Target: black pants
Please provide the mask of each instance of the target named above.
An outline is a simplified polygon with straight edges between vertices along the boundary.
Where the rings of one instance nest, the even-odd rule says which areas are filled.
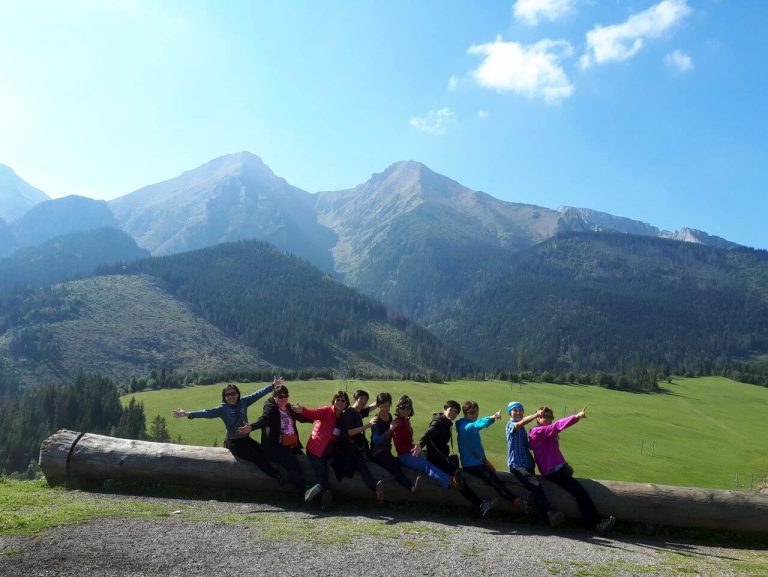
[[[580,483],[574,478],[568,467],[564,467],[559,470],[544,476],[544,478],[556,484],[569,493],[575,498],[585,523],[588,527],[592,528],[599,522],[600,517],[590,496]]]
[[[268,461],[259,443],[249,436],[227,440],[229,450],[237,458],[250,461],[254,463],[266,474],[271,477],[275,478],[279,478],[279,471],[272,466]]]
[[[342,481],[344,477],[353,477],[354,473],[358,473],[367,487],[375,493],[377,482],[373,477],[361,452],[356,448],[350,447],[347,453],[337,456],[333,461],[332,465],[335,471],[337,480]]]
[[[464,470],[469,473],[480,478],[490,485],[504,498],[508,500],[512,501],[517,498],[504,484],[502,480],[492,471],[484,465],[463,467]]]
[[[390,473],[397,483],[409,490],[412,488],[412,483],[403,472],[399,460],[394,457],[389,451],[383,451],[377,454],[372,455],[371,460],[378,465]]]
[[[532,472],[524,468],[521,467],[517,468],[510,468],[510,472],[515,475],[519,482],[531,493],[533,501],[537,509],[542,516],[546,516],[548,512],[553,510],[543,489],[540,480]]]
[[[452,476],[455,475],[458,469],[450,463],[446,457],[436,451],[428,452],[427,453],[427,460],[447,474]],[[482,502],[482,500],[466,483],[463,488],[459,490],[463,497],[475,505],[479,507]]]
[[[304,478],[302,470],[295,451],[290,447],[279,445],[276,449],[270,450],[267,454],[268,458],[273,462],[281,466],[286,472],[286,479],[301,492],[306,491],[306,482]]]

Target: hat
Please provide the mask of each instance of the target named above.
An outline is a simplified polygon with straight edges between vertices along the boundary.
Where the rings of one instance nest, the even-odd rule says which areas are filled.
[[[509,413],[514,409],[519,409],[524,410],[524,406],[519,402],[513,401],[508,404],[506,409],[508,414]]]

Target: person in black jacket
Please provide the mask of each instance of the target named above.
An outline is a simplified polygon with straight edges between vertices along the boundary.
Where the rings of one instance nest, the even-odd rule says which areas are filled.
[[[286,471],[286,479],[303,493],[306,489],[306,482],[297,455],[302,454],[302,446],[298,436],[296,421],[309,422],[293,409],[289,402],[289,392],[287,387],[281,384],[274,387],[272,396],[264,403],[263,414],[255,422],[243,426],[237,431],[248,434],[251,430],[262,429],[261,445],[266,456],[269,460],[278,464]]]
[[[461,408],[457,401],[449,400],[444,405],[443,412],[434,414],[427,430],[418,442],[427,452],[427,460],[449,475],[455,477],[457,486],[464,497],[478,507],[484,517],[494,505],[496,500],[483,500],[468,486],[464,483],[458,463],[458,459],[455,455],[451,455],[453,422],[458,415]]]

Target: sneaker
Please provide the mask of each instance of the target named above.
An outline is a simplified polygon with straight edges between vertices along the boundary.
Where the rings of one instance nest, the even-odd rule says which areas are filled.
[[[328,511],[332,508],[333,504],[333,495],[330,488],[323,493],[322,498],[321,511]]]
[[[422,478],[421,476],[417,476],[415,479],[411,488],[411,492],[414,494],[417,494],[419,490],[420,485]]]
[[[564,515],[561,511],[551,510],[547,512],[547,515],[550,527],[555,528],[561,525],[564,521]]]
[[[310,502],[321,492],[321,487],[318,483],[306,491],[304,497],[305,502]]]
[[[376,485],[376,497],[378,502],[384,502],[384,484],[382,480],[379,480]]]
[[[603,534],[610,532],[614,525],[616,520],[615,516],[610,516],[600,520],[595,527],[596,531]]]
[[[498,499],[496,498],[490,500],[483,500],[480,506],[480,510],[483,517],[486,517],[488,513],[497,503]]]
[[[531,505],[529,499],[525,497],[515,497],[512,502],[513,506],[517,508],[522,514],[529,514],[531,511]]]

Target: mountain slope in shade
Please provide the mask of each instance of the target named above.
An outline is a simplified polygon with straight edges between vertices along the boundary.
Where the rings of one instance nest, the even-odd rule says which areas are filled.
[[[80,371],[98,373],[122,382],[132,376],[147,376],[151,370],[163,367],[205,371],[219,369],[265,365],[258,352],[237,342],[191,311],[189,306],[172,297],[155,278],[139,275],[113,275],[68,282],[53,288],[44,298],[46,312],[29,313],[32,321],[10,329],[0,336],[0,356],[29,384],[71,378]]]
[[[0,217],[0,259],[12,253],[16,249],[16,244],[14,236],[10,226]]]
[[[255,155],[243,152],[215,159],[174,179],[146,187],[110,202],[120,226],[136,239],[139,245],[157,255],[165,255],[242,239],[264,240],[308,260],[324,270],[331,271],[333,267],[329,249],[337,242],[333,232],[319,225],[313,210],[314,197],[277,176]]]
[[[0,164],[0,217],[9,223],[20,217],[35,205],[49,199],[48,195],[28,183],[16,175],[12,169],[4,164]]]
[[[0,290],[16,287],[42,287],[64,280],[94,274],[97,267],[149,257],[148,251],[139,248],[128,234],[116,228],[104,228],[88,231],[81,231],[55,237],[38,246],[22,248],[9,257],[0,260]]]
[[[18,247],[35,246],[57,236],[73,232],[90,230],[107,227],[115,227],[116,223],[113,215],[106,202],[102,200],[96,200],[75,195],[45,201],[36,205],[11,225]]]
[[[742,248],[728,250],[649,237],[600,233],[575,233],[553,238],[509,257],[484,270],[484,282],[443,311],[428,328],[444,340],[483,365],[516,370],[518,352],[526,367],[563,371],[592,372],[599,370],[614,371],[640,363],[645,366],[667,367],[679,373],[698,371],[768,354],[768,252]]]

